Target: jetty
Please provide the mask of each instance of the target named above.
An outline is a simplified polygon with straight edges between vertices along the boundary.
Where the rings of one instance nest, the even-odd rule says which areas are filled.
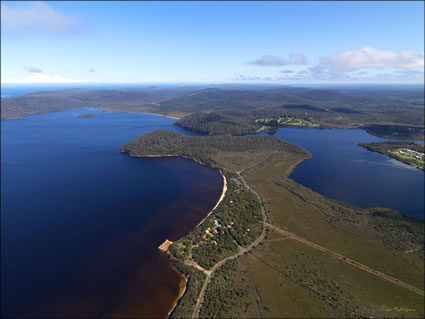
[[[157,248],[164,252],[166,252],[168,249],[173,243],[173,242],[167,239]]]

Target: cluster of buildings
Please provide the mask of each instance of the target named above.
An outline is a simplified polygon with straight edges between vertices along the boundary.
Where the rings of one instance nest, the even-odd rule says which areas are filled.
[[[217,221],[219,220],[215,219],[214,222],[215,227],[211,228],[212,227],[208,227],[205,231],[205,233],[202,237],[203,240],[198,244],[193,246],[194,247],[198,247],[203,244],[207,244],[208,240],[207,236],[211,239],[213,243],[217,245],[217,241],[212,239],[217,235],[219,235],[219,233],[218,229],[223,226]],[[225,227],[229,228],[232,228],[233,224],[233,222],[230,223],[230,224]]]
[[[423,153],[408,149],[404,148],[406,149],[401,149],[397,151],[402,155],[404,155],[414,157],[414,158],[423,160],[425,158],[425,154]]]

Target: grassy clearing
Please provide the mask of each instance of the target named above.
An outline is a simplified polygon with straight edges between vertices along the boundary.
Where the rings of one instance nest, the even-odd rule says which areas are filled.
[[[424,154],[424,144],[417,144],[413,142],[396,142],[392,141],[390,142],[368,143],[359,145],[371,151],[377,152],[383,154],[417,168],[424,170],[425,168],[425,159],[414,157],[417,155]],[[402,151],[405,154],[401,154]]]
[[[403,317],[423,317],[423,297],[386,282],[377,277],[336,261],[308,247],[287,239],[279,240],[279,234],[270,233],[264,243],[250,253],[238,259],[234,265],[229,265],[224,274],[218,274],[213,279],[214,284],[206,295],[205,309],[201,314],[205,317],[219,317],[223,314],[227,317],[303,317],[325,318],[334,317]],[[227,301],[225,297],[233,293],[232,302]],[[222,303],[227,306],[225,313],[221,307]],[[406,311],[396,311],[402,309]]]
[[[209,318],[232,317],[312,317],[316,318],[343,317],[423,317],[424,298],[406,289],[385,281],[378,277],[346,264],[337,261],[311,248],[281,236],[274,232],[269,232],[265,240],[250,253],[239,258],[214,275],[206,294],[200,316]],[[413,285],[423,290],[423,249],[412,253],[403,253],[411,245],[423,245],[423,237],[416,233],[424,224],[412,225],[410,221],[406,224],[388,218],[374,219],[364,211],[358,217],[355,208],[328,199],[303,187],[294,189],[287,185],[281,185],[282,180],[281,176],[287,176],[300,158],[284,159],[282,154],[275,154],[258,166],[248,170],[244,175],[247,180],[263,197],[271,222],[321,245]],[[342,216],[334,212],[342,210]],[[348,218],[347,214],[354,215],[353,219]],[[381,238],[378,233],[384,234]]]
[[[378,224],[385,228],[374,228],[372,217],[360,209],[350,209],[343,205],[328,199],[306,188],[300,186],[297,194],[288,186],[281,182],[280,173],[284,167],[279,170],[279,161],[271,164],[263,165],[257,169],[248,172],[246,179],[263,197],[269,217],[271,223],[288,230],[306,239],[364,264],[374,269],[378,270],[423,290],[424,286],[423,255],[423,224],[409,223],[416,233],[414,242],[410,246],[402,247],[400,252],[385,245],[386,240],[394,242],[392,246],[397,247],[407,241],[400,230],[399,222],[387,225],[383,223]],[[391,231],[391,227],[395,229],[394,237],[379,237],[380,233],[385,234]],[[414,246],[417,251],[407,254],[402,252],[410,249]],[[336,215],[335,211],[341,210],[341,214]],[[408,241],[414,241],[409,236]],[[409,235],[409,230],[404,231]],[[400,238],[395,236],[400,233]],[[285,173],[289,173],[287,167]],[[357,214],[362,214],[356,218]]]
[[[404,155],[405,154],[400,154],[399,151],[392,151],[388,150],[387,152],[392,155],[394,155],[392,157],[420,169],[424,170],[425,166],[425,160],[419,159],[412,156]]]
[[[256,123],[271,126],[285,126],[290,125],[288,126],[307,127],[316,127],[314,128],[320,127],[320,125],[316,123],[311,122],[310,120],[298,118],[284,117],[283,118],[279,118],[277,119],[273,118],[269,118],[259,119],[255,120]]]

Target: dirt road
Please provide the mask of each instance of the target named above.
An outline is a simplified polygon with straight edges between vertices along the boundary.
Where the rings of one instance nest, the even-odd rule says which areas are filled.
[[[387,281],[414,292],[424,297],[424,291],[385,274],[376,270],[372,269],[367,266],[357,262],[344,256],[307,240],[283,229],[268,223],[266,212],[261,197],[254,189],[249,186],[241,174],[245,170],[242,170],[235,172],[238,176],[238,178],[246,188],[250,190],[257,197],[261,204],[261,211],[263,218],[263,230],[260,236],[255,241],[245,248],[239,246],[239,249],[237,253],[226,258],[215,264],[209,271],[196,264],[197,268],[205,273],[207,277],[203,285],[194,310],[192,318],[198,318],[200,309],[209,283],[215,270],[220,267],[228,261],[236,258],[246,253],[259,244],[265,237],[267,227],[276,231],[284,235],[289,239],[295,240],[305,245],[320,251],[328,256],[367,272],[379,277]]]
[[[248,246],[244,248],[240,246],[237,253],[226,258],[217,263],[209,270],[202,270],[207,276],[198,298],[192,318],[199,318],[199,313],[208,285],[215,270],[220,267],[228,261],[238,257],[246,253],[256,246],[265,238],[266,232],[266,225],[267,217],[263,205],[261,204],[261,211],[263,218],[263,229],[261,235],[253,242]],[[254,193],[260,202],[262,203],[260,195],[247,184],[245,180],[240,174],[243,171],[239,171],[237,174],[240,180],[244,185],[248,189]],[[198,267],[203,268],[199,266],[199,264]]]
[[[325,248],[307,240],[287,231],[277,227],[271,224],[267,223],[266,225],[272,229],[284,235],[289,239],[295,240],[305,245],[320,251],[325,254],[333,258],[370,273],[399,286],[410,290],[420,295],[424,296],[424,292],[421,290],[392,277],[371,268],[365,265],[348,258],[342,255]]]

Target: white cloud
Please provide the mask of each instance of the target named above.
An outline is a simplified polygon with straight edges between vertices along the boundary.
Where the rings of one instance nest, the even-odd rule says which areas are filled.
[[[410,68],[424,68],[424,53],[418,52],[414,50],[396,51],[389,51],[379,50],[372,47],[364,47],[357,50],[347,51],[334,55],[324,59],[319,63],[322,66],[337,68],[401,68],[405,69]]]
[[[43,72],[40,68],[31,66],[27,67],[27,65],[25,68],[28,72],[33,73],[43,73]]]
[[[10,84],[43,83],[86,83],[89,81],[87,80],[76,80],[69,78],[64,77],[55,75],[56,76],[52,76],[42,73],[32,73],[26,77],[22,79],[18,79],[10,78],[4,80],[3,79],[1,83]]]
[[[266,55],[258,59],[251,62],[250,63],[250,64],[262,66],[279,66],[287,64],[287,61],[276,56]]]
[[[281,58],[276,56],[269,55],[265,55],[262,57],[256,60],[250,62],[249,64],[253,65],[262,66],[272,66],[293,65],[297,65],[306,64],[306,58],[303,54],[294,52],[289,54],[288,59]]]
[[[3,28],[18,32],[34,32],[34,31],[50,33],[67,33],[75,30],[80,23],[76,17],[66,15],[54,9],[45,3],[43,2],[38,1],[15,7],[9,7],[1,3],[1,24]]]
[[[95,72],[95,69],[91,68],[87,71],[92,73]]]
[[[371,82],[376,83],[423,83],[424,79],[424,70],[412,69],[382,69],[377,68],[373,69],[371,68],[366,71],[363,69],[351,69],[327,68],[320,66],[315,66],[297,72],[293,74],[286,74],[279,77],[280,80],[291,81],[298,81],[329,82],[340,82],[363,83]]]
[[[252,81],[263,82],[267,82],[275,80],[275,78],[273,77],[269,77],[253,76],[237,75],[231,80],[242,81]]]

